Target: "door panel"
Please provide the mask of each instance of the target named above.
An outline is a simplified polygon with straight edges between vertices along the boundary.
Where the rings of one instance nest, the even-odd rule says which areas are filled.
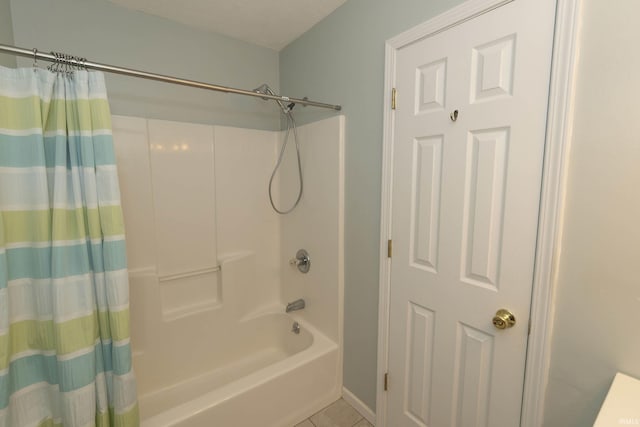
[[[412,206],[410,251],[412,255],[411,263],[413,267],[434,273],[437,268],[438,242],[441,181],[443,134],[428,137],[414,139],[413,155],[414,165],[412,165],[413,172],[412,181]]]
[[[504,194],[506,175],[506,167],[509,138],[509,127],[497,129],[470,131],[468,137],[466,175],[467,182],[465,187],[462,248],[462,265],[461,280],[468,284],[498,291],[498,270],[501,257],[502,225],[505,198]]]
[[[407,352],[408,358],[405,372],[407,388],[407,411],[415,420],[418,425],[424,425],[429,418],[430,409],[429,405],[432,386],[433,350],[434,318],[434,312],[411,302],[408,307],[407,321],[409,328],[409,335]]]
[[[392,235],[395,251],[391,263],[391,292],[390,297],[388,426],[519,426],[540,191],[555,0],[518,0],[398,50],[396,66],[397,105],[393,135]],[[491,322],[495,312],[504,307],[516,313],[515,327],[498,331]],[[457,120],[449,115],[457,109]]]

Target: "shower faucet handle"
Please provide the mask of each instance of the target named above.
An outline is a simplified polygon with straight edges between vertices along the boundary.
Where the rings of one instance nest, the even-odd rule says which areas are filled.
[[[304,273],[308,273],[310,266],[311,261],[308,253],[305,249],[301,249],[296,252],[296,257],[291,259],[289,263],[296,266],[300,272]]]

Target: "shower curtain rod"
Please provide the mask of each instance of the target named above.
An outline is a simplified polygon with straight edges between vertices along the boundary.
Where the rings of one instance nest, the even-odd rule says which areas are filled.
[[[3,44],[0,44],[0,53],[15,54],[13,55],[33,58],[75,67],[95,70],[152,80],[209,90],[275,100],[287,103],[292,103],[330,109],[338,111],[342,109],[341,105],[336,105],[318,102],[309,100],[277,95],[272,95],[241,89],[211,84],[169,76],[104,64],[97,63],[63,54],[45,53],[40,52],[36,49],[31,50]]]

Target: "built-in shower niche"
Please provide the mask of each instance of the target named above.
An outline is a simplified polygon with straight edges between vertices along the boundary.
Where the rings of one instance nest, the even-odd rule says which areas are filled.
[[[220,303],[220,279],[217,271],[210,272],[208,268],[205,272],[193,272],[187,273],[178,277],[162,277],[159,281],[160,297],[163,319],[169,321],[176,320],[182,317],[192,315],[207,310],[216,308]],[[200,301],[195,301],[194,294],[201,297]]]

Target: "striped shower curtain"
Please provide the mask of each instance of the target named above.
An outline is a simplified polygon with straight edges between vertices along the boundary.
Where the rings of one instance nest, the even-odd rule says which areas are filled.
[[[139,424],[135,382],[132,369],[129,328],[128,279],[126,267],[124,232],[108,105],[103,74],[78,70],[71,76],[40,69],[9,69],[0,67],[0,427],[45,426],[134,426]]]

